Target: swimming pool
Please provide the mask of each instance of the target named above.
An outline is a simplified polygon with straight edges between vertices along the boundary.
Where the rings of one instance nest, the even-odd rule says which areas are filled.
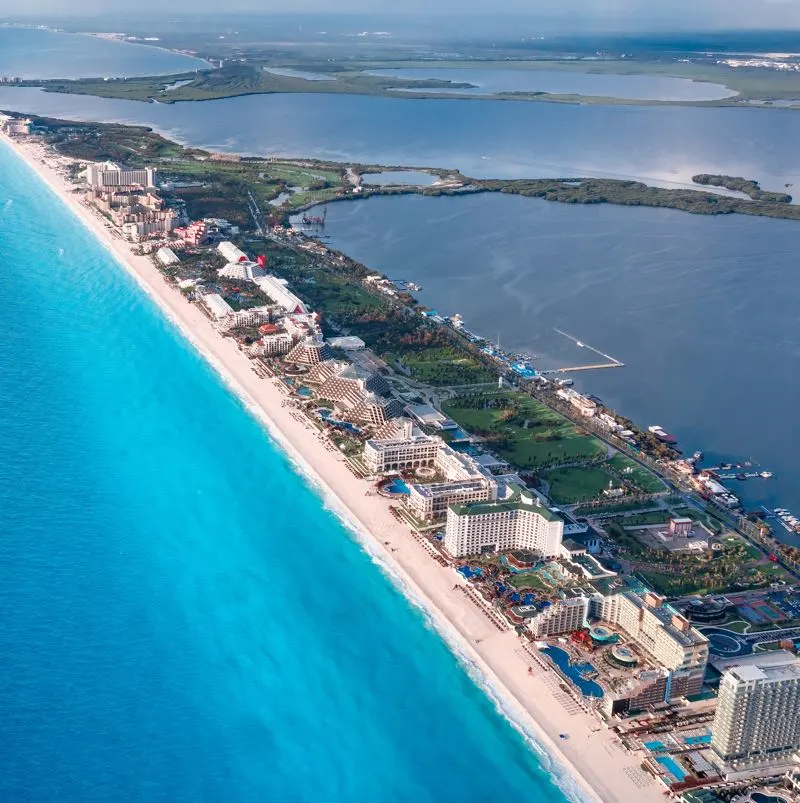
[[[385,491],[391,494],[400,495],[410,495],[410,490],[404,479],[397,477],[391,480],[384,488]]]
[[[664,742],[658,741],[643,742],[645,748],[652,752],[658,752],[666,750],[666,746]]]
[[[466,579],[470,579],[474,577],[479,577],[483,574],[483,570],[479,567],[472,567],[466,565],[458,567],[457,571]]]
[[[675,780],[679,782],[683,781],[688,774],[672,756],[657,756],[655,759]]]
[[[712,736],[709,734],[704,734],[706,735],[686,737],[684,739],[685,744],[689,745],[708,744],[711,742]]]
[[[573,664],[567,652],[561,648],[549,646],[542,650],[556,665],[563,673],[581,692],[586,697],[603,698],[603,689],[598,683],[584,676],[595,671],[594,667],[589,663]]]

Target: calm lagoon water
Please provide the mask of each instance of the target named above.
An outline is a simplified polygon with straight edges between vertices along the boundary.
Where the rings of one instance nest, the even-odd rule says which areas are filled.
[[[45,93],[37,89],[0,87],[0,108],[78,120],[111,121],[149,125],[165,135],[193,145],[219,151],[303,156],[377,164],[458,168],[466,174],[481,177],[549,177],[592,176],[630,178],[666,186],[687,186],[695,173],[726,173],[760,180],[766,189],[782,190],[787,183],[800,187],[800,150],[793,145],[800,140],[800,113],[778,110],[680,107],[612,106],[440,99],[419,100],[337,95],[295,94],[249,96],[199,103],[160,104]]]
[[[85,35],[58,33],[46,30],[6,27],[0,26],[0,76],[19,77],[30,79],[60,78],[119,77],[166,74],[186,71],[208,66],[203,60],[186,56],[143,44],[121,42]]]
[[[384,69],[369,71],[368,74],[415,80],[431,79],[472,84],[473,88],[453,88],[425,89],[431,92],[481,95],[511,92],[541,92],[556,94],[607,97],[634,100],[683,101],[698,101],[717,100],[735,96],[736,92],[722,85],[667,76],[647,75],[617,75],[586,72],[582,73],[547,70],[486,69],[468,67],[444,69],[426,68]],[[415,91],[400,89],[396,91]]]
[[[735,491],[752,504],[764,501],[800,510],[800,472],[796,452],[796,399],[800,393],[800,285],[796,273],[796,255],[800,240],[800,223],[738,216],[703,217],[669,210],[602,205],[572,206],[513,196],[488,194],[456,198],[396,196],[328,206],[326,233],[333,245],[380,272],[421,283],[420,301],[446,314],[461,313],[472,329],[509,347],[534,353],[541,368],[593,363],[595,356],[552,331],[555,326],[626,363],[626,368],[573,375],[575,383],[642,425],[658,424],[677,435],[687,453],[701,447],[711,459],[752,458],[776,473],[775,480],[735,483]]]
[[[11,152],[0,146],[0,303],[4,310],[0,355],[0,533],[0,653],[0,800],[83,803],[115,801],[399,801],[564,800],[541,761],[466,673],[417,609],[406,600],[209,368],[108,255]]]

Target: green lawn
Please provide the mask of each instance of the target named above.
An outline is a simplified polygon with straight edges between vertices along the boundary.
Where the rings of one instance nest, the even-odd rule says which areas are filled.
[[[580,432],[572,422],[529,396],[521,393],[488,393],[479,395],[460,397],[450,400],[443,405],[443,412],[455,420],[468,432],[485,438],[489,447],[518,468],[530,470],[568,460],[587,460],[603,454],[605,446],[593,436]]]
[[[357,285],[347,282],[344,278],[319,270],[313,277],[313,281],[296,281],[293,288],[301,298],[308,302],[313,309],[321,311],[325,316],[337,321],[348,320],[353,316],[364,315],[381,309],[386,305],[383,301],[373,296]],[[292,277],[290,273],[287,277],[292,282]]]
[[[736,620],[729,623],[726,623],[720,626],[731,630],[738,633],[744,633],[748,631],[748,623],[741,620]]]
[[[509,577],[507,582],[517,589],[531,589],[535,591],[542,591],[547,592],[552,591],[551,586],[547,585],[536,573],[523,573],[521,574],[514,574]]]
[[[418,350],[408,351],[399,355],[393,355],[395,360],[410,373],[412,378],[435,386],[468,385],[494,382],[496,376],[464,351],[447,346],[435,346]]]
[[[544,475],[544,479],[548,482],[549,486],[548,494],[552,500],[558,504],[571,504],[589,501],[599,498],[604,490],[609,487],[609,481],[613,479],[607,472],[600,468],[590,467],[572,467],[552,470]]]
[[[654,511],[632,515],[620,519],[623,526],[628,526],[651,525],[665,523],[670,519],[669,511]]]
[[[630,502],[611,503],[594,507],[585,506],[576,508],[573,512],[575,515],[584,516],[621,513],[643,510],[656,506],[651,502],[629,501]]]
[[[623,478],[631,483],[644,493],[658,493],[666,491],[667,487],[660,478],[625,455],[615,454],[609,462],[611,468]]]

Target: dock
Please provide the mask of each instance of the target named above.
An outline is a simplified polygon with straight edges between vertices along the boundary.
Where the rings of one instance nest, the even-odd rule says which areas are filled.
[[[588,349],[606,360],[606,362],[559,368],[552,371],[552,373],[564,373],[593,370],[624,367],[624,363],[592,346],[565,332],[554,326],[554,331],[572,341],[579,347]]]

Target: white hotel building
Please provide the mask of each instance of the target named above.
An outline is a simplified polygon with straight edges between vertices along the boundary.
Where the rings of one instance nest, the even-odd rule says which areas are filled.
[[[670,694],[671,697],[698,693],[701,688],[709,653],[708,639],[692,626],[691,622],[666,603],[665,598],[653,592],[647,592],[641,595],[628,590],[608,597],[597,597],[593,599],[592,612],[597,618],[616,627],[632,638],[659,665],[679,674],[674,676],[681,687]]]
[[[511,497],[501,500],[471,504],[453,504],[447,512],[447,520],[443,545],[453,557],[460,557],[489,551],[493,552],[520,549],[535,551],[546,557],[557,557],[560,553],[564,523],[561,518],[539,503],[538,499],[526,489],[516,486],[511,488]]]
[[[733,770],[780,764],[791,767],[792,757],[800,747],[800,658],[784,650],[754,654],[738,660],[724,672],[720,684],[716,711],[712,729],[712,749],[720,763]]]
[[[409,420],[401,433],[397,438],[381,440],[374,439],[366,441],[363,454],[364,463],[371,473],[380,474],[395,471],[412,470],[419,467],[432,467],[443,444],[441,438],[421,434],[414,434],[414,425]]]
[[[140,186],[146,188],[155,186],[155,169],[150,167],[142,169],[124,169],[111,162],[93,163],[87,167],[86,178],[88,186],[97,189],[116,187]]]

